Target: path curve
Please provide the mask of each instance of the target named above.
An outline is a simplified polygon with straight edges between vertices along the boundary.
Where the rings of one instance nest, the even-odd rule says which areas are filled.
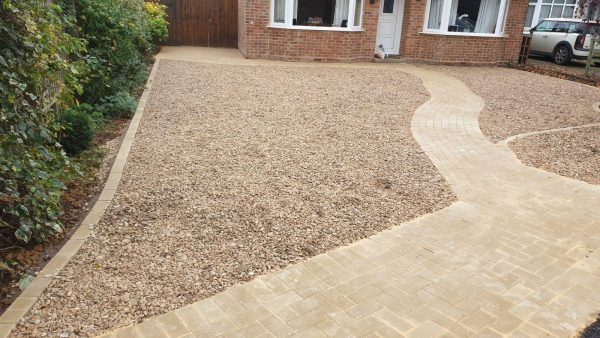
[[[409,65],[397,65],[397,69],[419,76],[432,98],[417,109],[412,124],[413,135],[457,193],[460,201],[445,209],[416,219],[353,244],[315,257],[307,261],[229,289],[217,295],[175,311],[111,333],[105,336],[143,337],[274,336],[364,336],[368,335],[417,337],[522,336],[570,336],[591,321],[600,309],[600,234],[600,187],[524,166],[505,145],[491,143],[481,132],[477,120],[485,102],[459,81],[443,74]]]

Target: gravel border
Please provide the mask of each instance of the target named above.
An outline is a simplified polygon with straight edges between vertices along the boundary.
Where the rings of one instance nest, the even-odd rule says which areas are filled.
[[[484,99],[485,105],[479,118],[480,129],[493,142],[498,142],[510,136],[535,131],[596,123],[600,122],[600,113],[593,110],[593,104],[600,101],[600,89],[583,84],[510,68],[466,67],[430,66],[431,68],[448,74],[464,82],[471,90]]]
[[[205,298],[230,286],[366,237],[415,217],[443,208],[455,200],[454,194],[412,137],[410,123],[414,110],[428,98],[419,79],[399,71],[351,68],[234,66],[161,60],[161,67],[121,185],[107,214],[94,234],[45,292],[15,333],[19,336],[50,334],[89,336],[155,316]]]
[[[524,164],[590,183],[600,185],[600,127],[591,127],[538,135],[520,138],[508,144],[511,149]]]

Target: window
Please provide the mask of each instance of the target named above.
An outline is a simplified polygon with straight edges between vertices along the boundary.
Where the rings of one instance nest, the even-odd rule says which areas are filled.
[[[320,30],[360,30],[362,15],[363,0],[272,0],[271,13],[271,25],[274,27],[311,29]]]
[[[527,12],[527,16],[525,24],[525,28],[533,27],[546,18],[573,18],[576,13],[576,0],[540,0],[536,1],[530,0]]]
[[[551,21],[545,20],[546,21],[542,21],[538,26],[536,26],[535,30],[539,32],[551,32],[556,24],[556,22],[555,21]]]
[[[507,0],[429,0],[427,19],[425,27],[425,32],[430,32],[448,34],[498,35],[501,35],[504,29],[504,24],[507,6]]]

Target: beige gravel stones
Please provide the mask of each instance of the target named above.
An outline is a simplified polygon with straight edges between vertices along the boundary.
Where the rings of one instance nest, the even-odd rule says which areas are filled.
[[[400,69],[420,77],[432,98],[416,110],[411,129],[417,140],[457,193],[459,201],[446,208],[391,228],[370,237],[228,289],[214,296],[175,311],[181,330],[200,337],[222,334],[227,337],[295,335],[299,337],[318,336],[363,337],[571,337],[595,317],[600,306],[600,238],[597,234],[600,223],[600,187],[569,179],[522,165],[504,144],[493,144],[479,131],[477,118],[485,102],[459,81],[440,74],[408,65],[398,65]],[[154,331],[173,318],[166,315],[148,319],[139,325],[110,333],[103,337],[114,337],[126,333],[134,337],[144,337],[151,334],[167,338],[166,330]]]
[[[569,177],[600,185],[600,127],[591,127],[531,136],[515,140],[508,144],[522,162],[528,165],[556,173],[560,175]]]
[[[480,129],[491,141],[496,142],[511,136],[527,132],[596,123],[600,122],[600,114],[593,109],[593,104],[600,101],[600,89],[583,84],[518,70],[505,68],[471,67],[473,68],[433,66],[431,68],[448,74],[464,82],[468,87],[485,101],[485,106],[479,118]]]
[[[455,199],[446,183],[412,137],[409,128],[413,111],[428,98],[418,79],[399,71],[324,67],[278,67],[214,65],[161,60],[159,71],[120,186],[104,219],[76,256],[49,287],[14,335],[93,335],[164,313],[205,298],[238,283],[366,237],[415,217],[447,206]]]

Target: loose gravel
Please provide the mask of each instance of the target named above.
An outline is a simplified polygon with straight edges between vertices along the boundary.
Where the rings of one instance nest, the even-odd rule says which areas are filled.
[[[432,68],[446,73],[464,82],[471,90],[484,99],[485,106],[479,118],[480,127],[482,131],[493,143],[511,136],[527,132],[596,123],[600,122],[600,113],[593,110],[593,104],[600,101],[600,89],[583,84],[518,70],[505,68],[474,67],[470,68],[437,66]]]
[[[157,78],[125,172],[114,201],[95,233],[49,287],[14,334],[18,336],[61,335],[89,336],[155,316],[205,298],[230,286],[368,236],[412,218],[435,211],[450,204],[455,198],[447,184],[413,138],[409,127],[413,111],[428,98],[419,80],[404,73],[386,70],[316,67],[276,67],[213,65],[161,60]]]
[[[539,168],[565,176],[585,181],[592,184],[600,184],[600,127],[591,127],[531,136],[515,140],[508,145],[515,152],[520,160],[527,165]]]

